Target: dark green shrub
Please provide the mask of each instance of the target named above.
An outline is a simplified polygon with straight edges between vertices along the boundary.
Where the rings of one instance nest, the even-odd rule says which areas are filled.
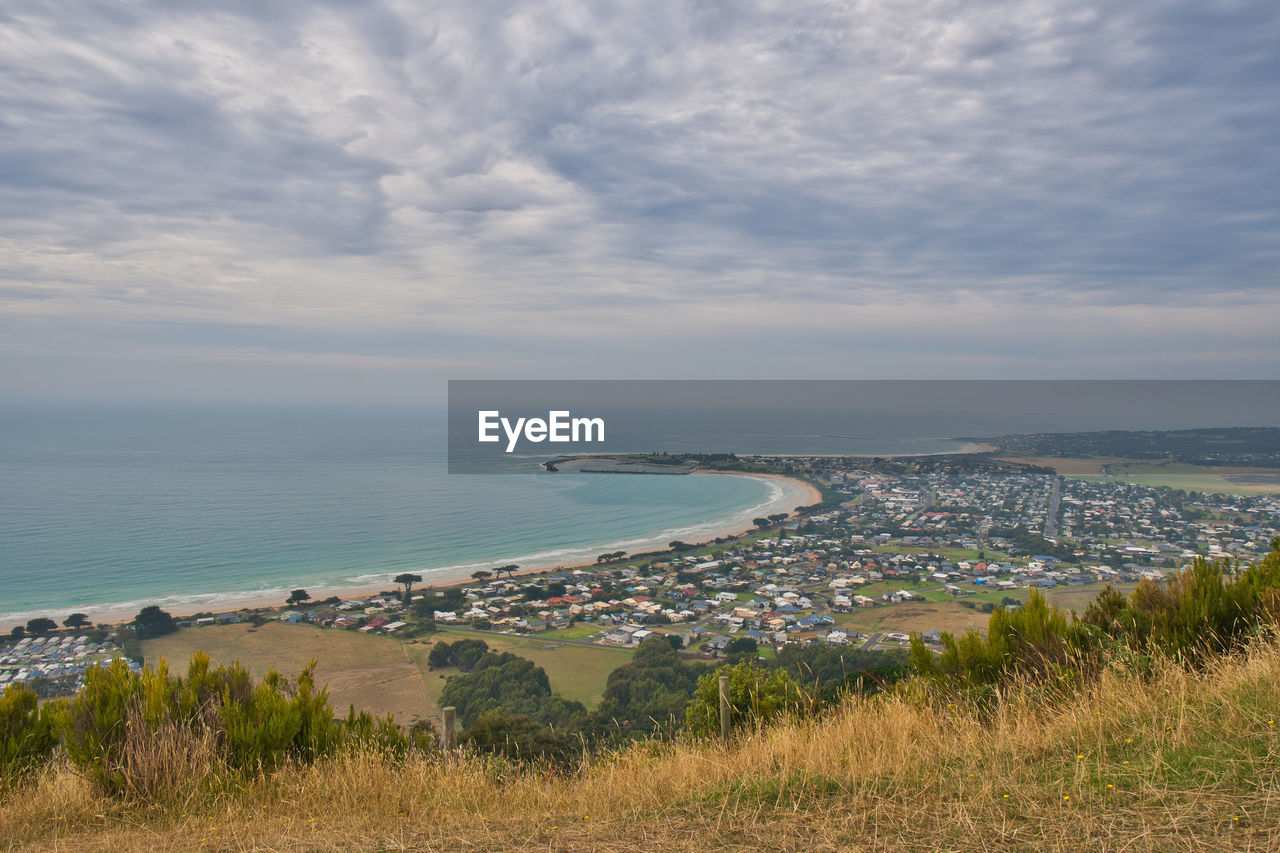
[[[1259,562],[1242,570],[1224,561],[1209,562],[1200,557],[1175,576],[1162,581],[1143,580],[1128,597],[1107,586],[1079,619],[1048,605],[1037,589],[1019,610],[995,609],[990,618],[986,637],[972,630],[959,638],[943,633],[943,654],[936,659],[918,635],[912,638],[912,665],[919,674],[948,689],[980,694],[1015,677],[1040,684],[1073,685],[1097,672],[1105,654],[1118,654],[1136,660],[1153,655],[1174,656],[1193,666],[1242,647],[1264,624],[1275,624],[1280,615],[1280,539],[1276,539],[1271,552]]]
[[[21,685],[11,685],[0,693],[0,784],[11,782],[47,759],[57,745],[57,720],[64,703],[49,702],[42,707],[35,692]]]
[[[461,746],[470,751],[500,755],[517,762],[535,762],[566,763],[576,755],[568,738],[552,729],[520,715],[509,715],[500,710],[494,709],[481,714],[472,726],[465,730],[459,740]]]
[[[192,658],[185,677],[172,677],[163,661],[156,668],[133,672],[122,661],[87,671],[83,690],[70,702],[62,731],[71,761],[106,793],[150,796],[191,778],[238,776],[269,770],[287,761],[312,762],[348,743],[376,745],[387,752],[403,754],[411,744],[391,720],[353,714],[346,723],[335,720],[326,689],[314,687],[314,661],[292,683],[272,670],[256,684],[241,664],[211,668],[208,656],[201,651]]]
[[[693,697],[686,711],[686,725],[694,736],[710,737],[720,731],[718,675],[729,675],[729,696],[731,711],[731,728],[736,729],[769,723],[783,716],[801,716],[815,711],[820,703],[783,669],[766,670],[755,661],[745,661],[735,665],[722,667],[699,678]]]
[[[920,635],[913,635],[911,645],[911,664],[916,671],[936,686],[961,693],[971,699],[981,701],[990,697],[996,686],[1014,679],[1059,688],[1072,688],[1097,671],[1102,653],[1101,631],[1048,604],[1039,590],[1033,589],[1027,601],[1016,610],[997,607],[990,615],[986,637],[973,629],[958,637],[944,631],[941,636],[943,651],[937,658],[926,648]]]

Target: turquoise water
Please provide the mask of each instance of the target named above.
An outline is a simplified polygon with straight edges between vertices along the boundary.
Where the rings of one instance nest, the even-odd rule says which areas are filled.
[[[633,550],[654,536],[696,538],[699,528],[761,505],[776,491],[769,483],[744,477],[620,477],[539,473],[535,459],[513,460],[521,475],[446,475],[441,413],[195,409],[9,408],[0,409],[0,620],[95,610],[95,605],[206,603],[210,606],[242,593],[377,583],[410,569],[429,579],[433,571],[505,564],[570,564],[619,547]]]

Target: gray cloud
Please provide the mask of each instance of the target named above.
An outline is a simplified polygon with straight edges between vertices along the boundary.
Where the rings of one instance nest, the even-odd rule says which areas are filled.
[[[245,328],[306,353],[441,362],[445,349],[540,354],[546,370],[572,362],[566,336],[608,328],[636,374],[659,346],[696,356],[715,373],[752,359],[741,336],[813,334],[816,359],[905,370],[904,352],[991,376],[1011,372],[1027,353],[974,343],[910,350],[904,341],[926,328],[934,341],[947,340],[949,325],[1039,323],[1038,351],[1095,376],[1138,342],[1167,356],[1125,362],[1155,372],[1178,342],[1161,340],[1161,330],[1099,322],[1112,311],[1158,307],[1168,329],[1206,321],[1204,363],[1241,374],[1280,366],[1278,345],[1254,337],[1253,318],[1276,307],[1280,232],[1280,118],[1273,94],[1280,79],[1280,11],[1267,2],[1005,3],[740,3],[668,0],[628,5],[550,0],[432,4],[344,2],[38,3],[16,0],[0,21],[0,312],[13,318],[10,353],[57,329],[85,359],[105,340],[137,340],[137,361],[180,323],[208,347],[243,353]],[[703,350],[674,340],[689,333],[716,343]]]

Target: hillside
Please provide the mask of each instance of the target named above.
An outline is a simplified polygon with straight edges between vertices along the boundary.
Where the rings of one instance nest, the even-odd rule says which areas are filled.
[[[399,763],[368,752],[278,771],[237,790],[197,793],[195,788],[152,803],[104,798],[63,764],[44,769],[36,781],[5,795],[0,811],[0,835],[11,849],[152,851],[156,849],[263,850],[600,850],[609,851],[809,849],[1169,850],[1275,849],[1280,841],[1280,645],[1272,637],[1195,675],[1167,663],[1145,680],[1112,671],[1088,692],[1041,707],[1025,696],[1005,702],[988,720],[975,707],[931,706],[901,697],[854,698],[817,720],[780,725],[724,745],[702,742],[647,743],[588,761],[569,774],[517,770],[500,759],[408,759]]]

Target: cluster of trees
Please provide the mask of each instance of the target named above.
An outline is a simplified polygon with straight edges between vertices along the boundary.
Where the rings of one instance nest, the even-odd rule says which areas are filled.
[[[606,563],[623,559],[627,553],[625,550],[603,553],[597,556],[596,561],[597,564]]]
[[[477,639],[463,639],[452,643],[445,641],[437,642],[428,654],[428,664],[432,669],[456,666],[465,673],[474,669],[476,664],[489,649],[488,645],[485,641]]]
[[[509,564],[490,570],[478,570],[471,573],[471,577],[477,581],[484,582],[496,576],[500,579],[504,573],[512,577],[519,568],[519,564]]]
[[[16,625],[10,631],[10,639],[19,640],[29,635],[35,637],[47,636],[58,630],[59,626],[54,620],[47,617],[35,617],[27,621],[26,626]],[[63,622],[64,627],[73,630],[78,630],[91,627],[92,623],[84,613],[72,613]]]
[[[507,652],[491,652],[481,640],[462,640],[455,643],[438,643],[429,656],[429,663],[434,666],[439,662],[443,665],[455,664],[467,670],[449,678],[441,695],[440,705],[456,707],[459,722],[467,729],[475,724],[484,713],[492,711],[523,717],[538,723],[563,727],[571,725],[586,714],[586,709],[581,703],[553,694],[545,670],[529,660]]]
[[[762,517],[753,518],[753,524],[762,529],[781,522],[788,518],[789,513],[777,513]]]
[[[708,664],[700,662],[686,662],[679,657],[675,644],[665,637],[653,636],[642,642],[629,663],[611,672],[601,701],[585,724],[592,732],[602,736],[610,735],[612,730],[620,734],[671,731],[679,727],[698,680],[710,670]]]
[[[428,656],[431,667],[457,666],[461,673],[448,680],[440,704],[454,706],[464,729],[461,742],[473,748],[519,758],[568,758],[587,748],[596,748],[636,737],[669,736],[687,728],[695,733],[718,731],[718,674],[731,674],[735,727],[767,722],[781,714],[805,713],[840,700],[846,691],[874,692],[909,673],[905,654],[788,645],[776,660],[761,663],[754,639],[734,638],[723,664],[681,658],[678,637],[653,636],[641,643],[630,662],[611,672],[600,703],[593,711],[553,694],[544,670],[517,655],[491,652],[483,641],[470,639],[437,643]]]

